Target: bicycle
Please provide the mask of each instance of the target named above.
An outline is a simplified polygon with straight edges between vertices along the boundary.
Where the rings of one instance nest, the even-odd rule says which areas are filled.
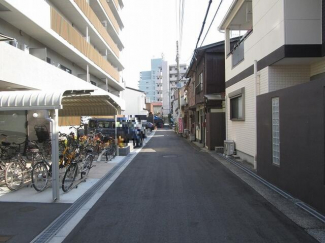
[[[109,144],[108,146],[104,148],[105,152],[106,161],[111,160],[116,156],[117,151],[117,147],[115,142],[113,138],[112,137],[108,137]]]
[[[19,144],[13,143],[12,142],[11,148],[16,150],[16,155],[10,159],[9,163],[8,164],[5,168],[4,174],[5,178],[5,183],[8,188],[13,191],[20,189],[24,183],[27,179],[30,179],[32,168],[35,162],[39,160],[43,159],[42,155],[40,154],[38,149],[34,149],[32,157],[32,160],[27,161],[22,155],[21,149],[22,145],[25,147],[27,142],[25,141]],[[26,164],[31,163],[30,167]]]
[[[85,180],[88,175],[90,170],[95,165],[92,165],[94,158],[93,150],[88,150],[85,159],[82,159],[80,156],[76,157],[76,159],[71,162],[66,171],[63,178],[62,183],[62,189],[64,192],[68,192],[73,186],[75,182],[77,175],[80,174],[80,178],[79,181],[85,181]]]

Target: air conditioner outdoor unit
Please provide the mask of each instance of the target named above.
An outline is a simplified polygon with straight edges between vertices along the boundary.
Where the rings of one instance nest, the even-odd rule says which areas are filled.
[[[224,140],[224,155],[229,156],[234,154],[235,146],[235,142],[232,140]]]

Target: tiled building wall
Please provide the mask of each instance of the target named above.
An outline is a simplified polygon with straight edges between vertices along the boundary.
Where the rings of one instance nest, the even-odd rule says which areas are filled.
[[[304,83],[309,81],[310,79],[310,66],[307,65],[303,66],[298,66],[300,65],[293,66],[283,65],[281,66],[270,66],[269,69],[269,92],[270,92],[285,88]]]
[[[259,92],[260,96],[262,94],[268,93],[269,91],[268,74],[269,76],[269,67],[267,67],[265,68],[261,70],[260,69],[259,76],[260,88]]]
[[[256,142],[255,139],[256,115],[256,107],[255,84],[256,84],[254,74],[237,83],[226,89],[226,95],[228,96],[229,93],[245,87],[245,121],[234,121],[230,120],[230,101],[227,97],[227,139],[235,141],[235,145],[237,150],[246,154],[252,157],[250,162],[252,163],[256,152],[255,146]]]
[[[310,71],[310,75],[311,77],[315,75],[322,74],[320,73],[325,73],[325,59],[322,60],[311,65]]]

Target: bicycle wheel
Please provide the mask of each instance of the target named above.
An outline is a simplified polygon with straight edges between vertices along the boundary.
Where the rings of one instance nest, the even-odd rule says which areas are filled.
[[[47,187],[48,182],[50,178],[49,172],[47,166],[44,162],[38,162],[33,166],[31,174],[32,178],[32,186],[33,186],[35,190],[40,192],[46,189]]]
[[[84,161],[83,168],[81,175],[81,178],[86,177],[88,176],[89,172],[92,167],[92,165],[94,157],[92,154],[88,154],[85,159]]]
[[[16,161],[9,163],[7,167],[6,166],[5,177],[5,182],[7,187],[11,190],[18,190],[23,184],[24,179],[23,172],[24,174],[24,169],[20,162]]]
[[[48,141],[44,142],[43,146],[43,150],[44,156],[47,160],[51,160],[52,158],[52,148],[51,141]]]
[[[67,169],[64,175],[62,182],[62,190],[65,192],[69,191],[73,185],[74,182],[78,171],[78,164],[76,163],[71,163]]]

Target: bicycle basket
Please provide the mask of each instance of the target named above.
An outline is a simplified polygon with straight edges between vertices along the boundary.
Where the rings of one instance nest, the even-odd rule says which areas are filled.
[[[35,125],[35,127],[34,127],[38,141],[39,142],[41,143],[46,141],[49,140],[49,133],[46,126],[42,125]]]

